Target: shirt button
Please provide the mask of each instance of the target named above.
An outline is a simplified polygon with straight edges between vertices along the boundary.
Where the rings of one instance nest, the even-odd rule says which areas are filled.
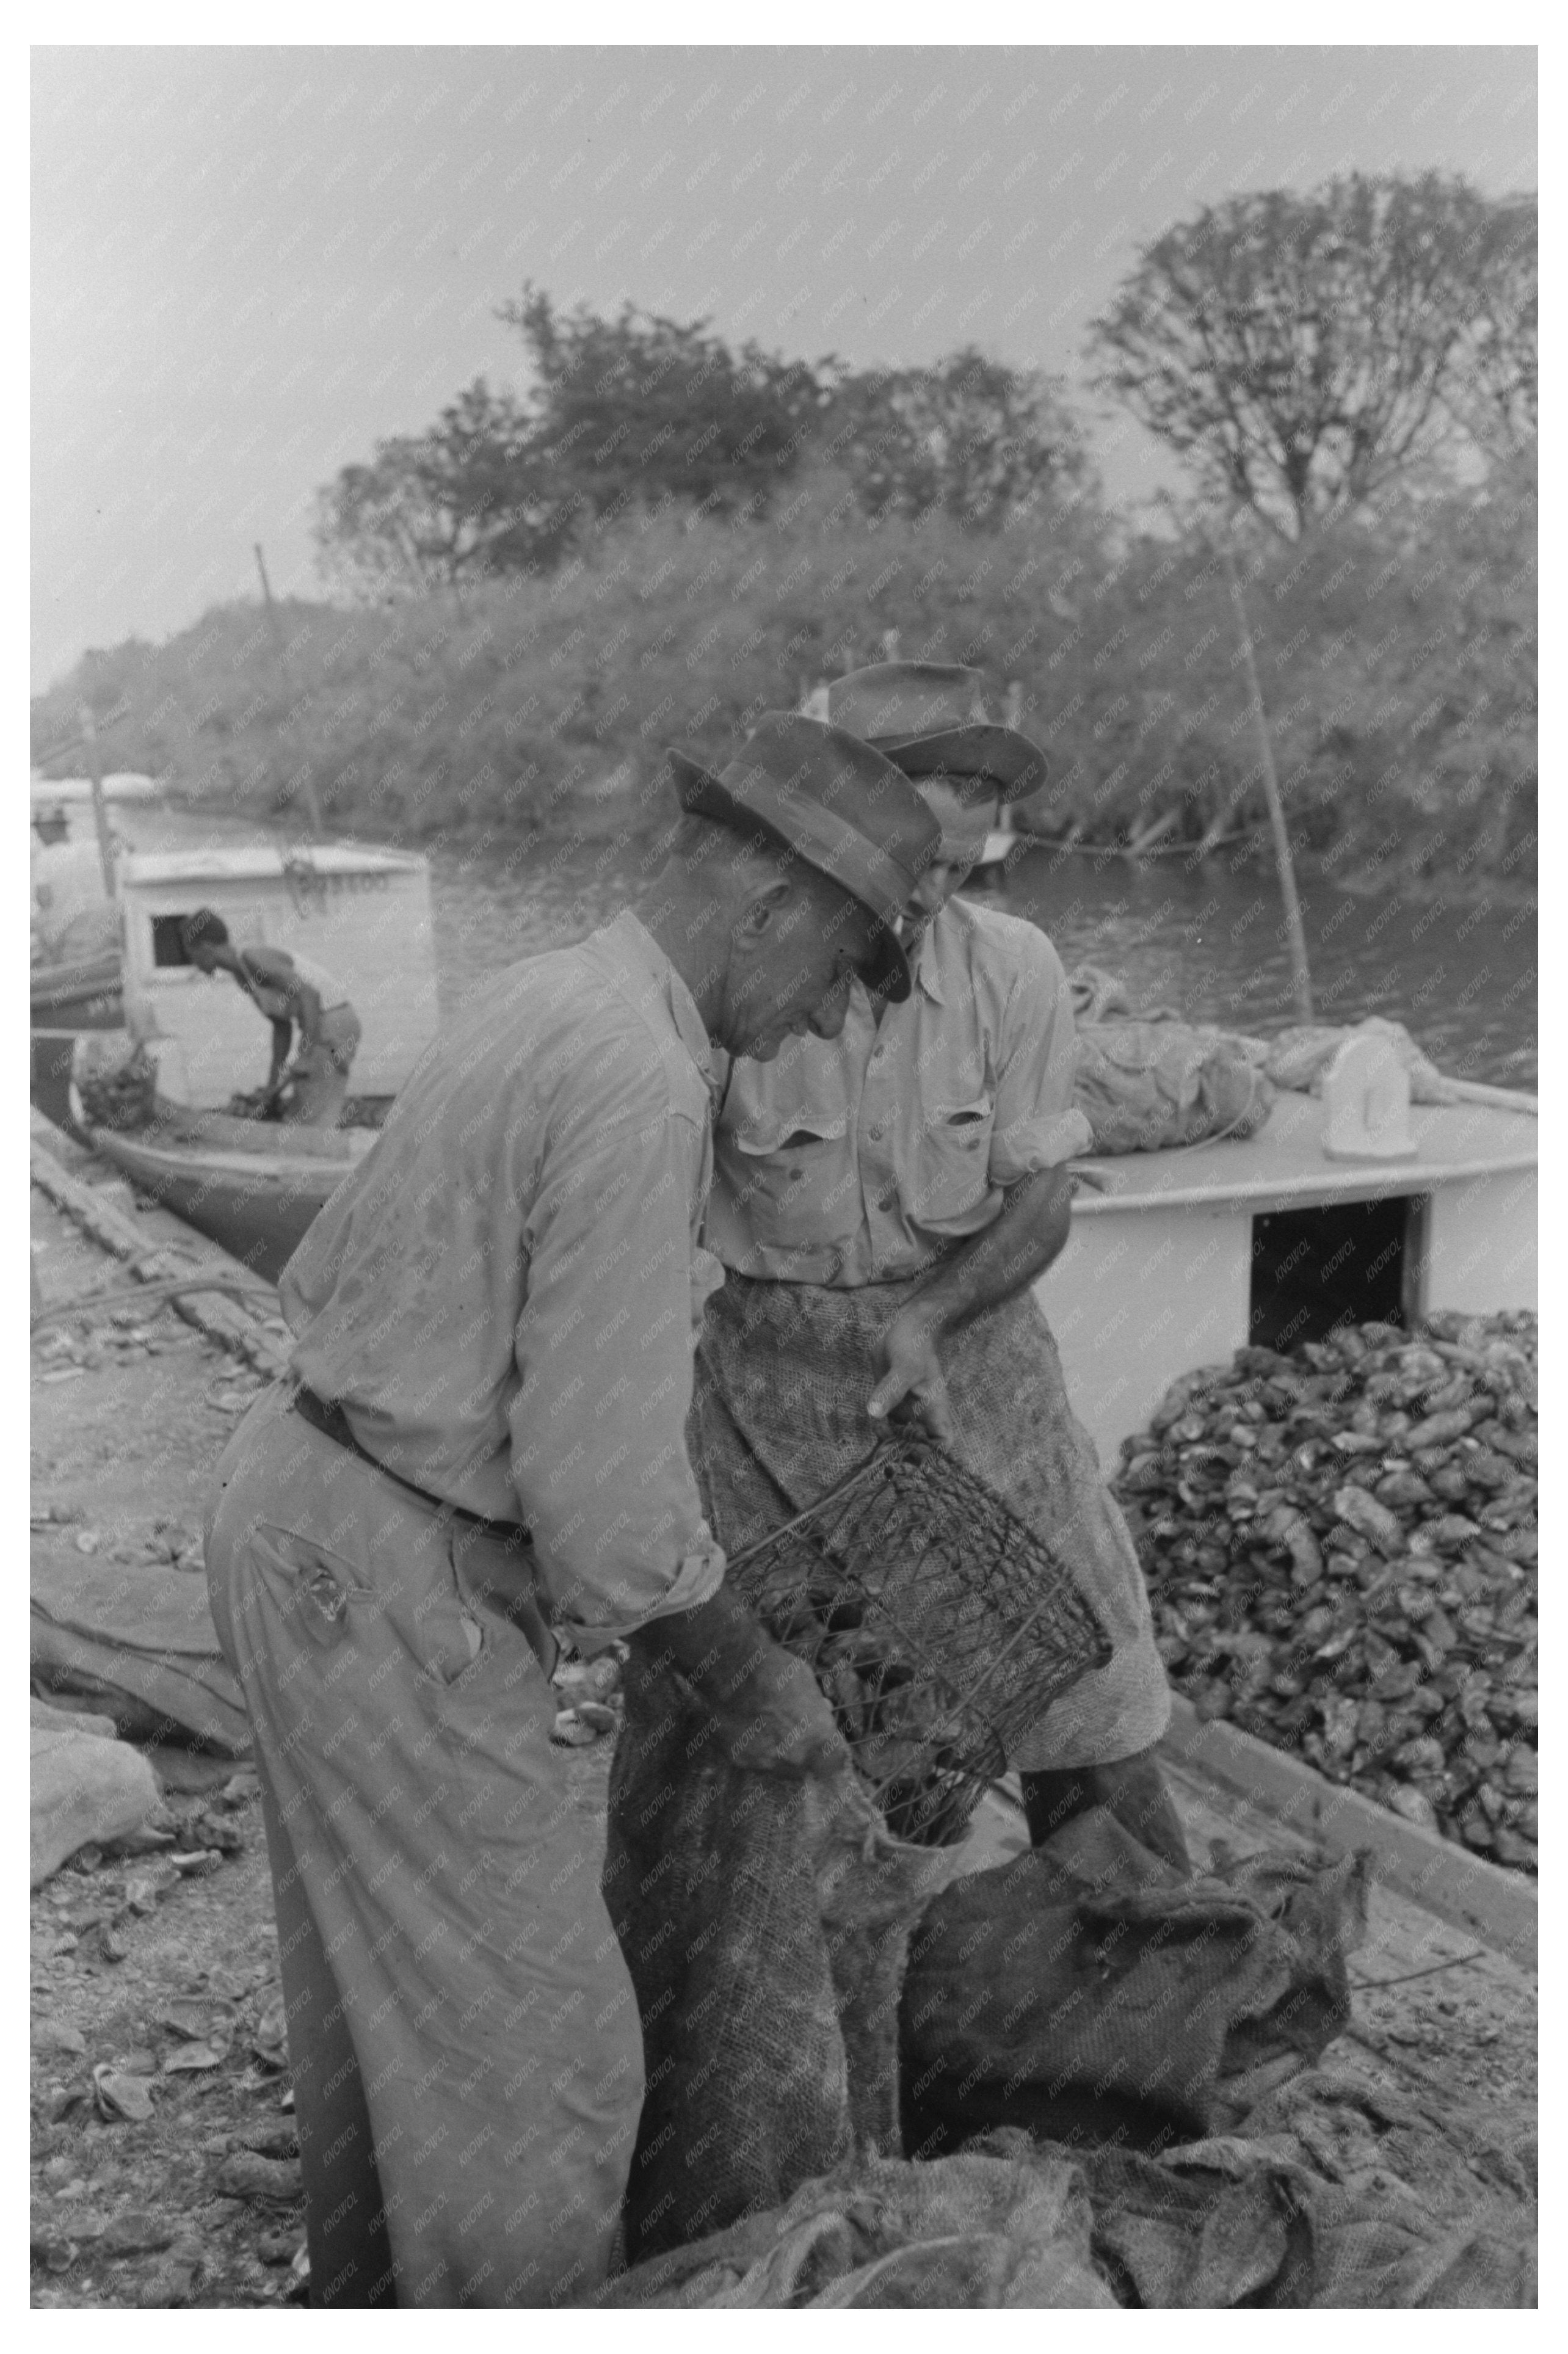
[[[897,1203],[898,1195],[895,1188],[890,1188],[878,1197],[878,1206],[885,1212],[891,1211]]]
[[[879,1141],[883,1137],[885,1130],[884,1124],[879,1122],[869,1129],[868,1133],[869,1140],[873,1141]]]

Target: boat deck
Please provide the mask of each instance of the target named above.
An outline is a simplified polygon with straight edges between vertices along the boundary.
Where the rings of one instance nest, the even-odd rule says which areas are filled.
[[[1331,1161],[1322,1150],[1323,1105],[1310,1096],[1281,1091],[1258,1134],[1155,1153],[1089,1157],[1078,1164],[1104,1188],[1075,1195],[1073,1242],[1036,1286],[1036,1297],[1056,1339],[1073,1405],[1110,1467],[1122,1442],[1141,1429],[1171,1381],[1200,1365],[1224,1362],[1255,1339],[1288,1347],[1295,1333],[1315,1337],[1310,1320],[1337,1268],[1356,1321],[1396,1309],[1405,1322],[1442,1310],[1478,1314],[1537,1306],[1537,1119],[1528,1112],[1485,1105],[1411,1108],[1414,1151],[1395,1160]],[[1298,1278],[1305,1317],[1277,1332],[1255,1317],[1266,1220],[1281,1215],[1323,1235],[1294,1234],[1308,1280]],[[1386,1299],[1381,1309],[1367,1306],[1361,1288],[1383,1267]],[[1356,1205],[1378,1207],[1387,1235],[1363,1243],[1376,1223]]]
[[[1393,1160],[1332,1161],[1322,1148],[1323,1108],[1319,1098],[1282,1090],[1261,1129],[1249,1139],[1224,1139],[1160,1152],[1086,1157],[1079,1165],[1103,1182],[1105,1192],[1082,1193],[1074,1206],[1076,1215],[1113,1215],[1156,1207],[1244,1205],[1253,1211],[1426,1193],[1437,1186],[1534,1170],[1538,1156],[1539,1125],[1533,1115],[1489,1106],[1411,1107],[1414,1152]]]

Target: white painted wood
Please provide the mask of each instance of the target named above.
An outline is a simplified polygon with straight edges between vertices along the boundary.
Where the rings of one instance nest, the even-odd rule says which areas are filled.
[[[1423,1202],[1424,1258],[1412,1268],[1411,1296],[1424,1311],[1455,1308],[1470,1313],[1536,1306],[1537,1121],[1531,1113],[1494,1105],[1413,1108],[1414,1154],[1385,1165],[1332,1161],[1322,1150],[1322,1106],[1311,1097],[1282,1094],[1258,1136],[1184,1150],[1090,1159],[1083,1165],[1105,1189],[1076,1195],[1069,1246],[1036,1287],[1036,1298],[1056,1338],[1074,1408],[1093,1437],[1107,1472],[1114,1469],[1122,1440],[1142,1427],[1171,1380],[1199,1365],[1225,1362],[1247,1339],[1253,1217],[1273,1211],[1397,1197]]]
[[[138,1037],[168,1040],[180,1050],[159,1062],[164,1091],[183,1083],[183,1099],[199,1107],[222,1106],[235,1091],[260,1085],[268,1069],[271,1041],[266,1022],[228,976],[204,977],[192,967],[157,967],[154,960],[153,918],[210,907],[222,917],[238,947],[269,945],[299,951],[320,962],[342,982],[364,1028],[350,1082],[355,1094],[395,1093],[436,1033],[438,1004],[428,862],[424,858],[345,844],[317,845],[291,860],[267,847],[127,857],[122,870],[127,1025]]]
[[[1257,1740],[1222,1722],[1202,1723],[1189,1701],[1173,1693],[1171,1722],[1161,1754],[1178,1759],[1209,1786],[1230,1791],[1290,1829],[1333,1852],[1370,1850],[1377,1877],[1436,1917],[1472,1934],[1522,1969],[1535,1969],[1538,1952],[1538,1894],[1535,1882],[1411,1823],[1345,1786],[1330,1783],[1305,1761]]]
[[[1152,1153],[1088,1157],[1083,1164],[1101,1181],[1106,1190],[1078,1198],[1075,1217],[1115,1218],[1157,1206],[1245,1204],[1254,1211],[1423,1193],[1482,1174],[1535,1168],[1540,1129],[1533,1114],[1489,1106],[1413,1107],[1410,1118],[1416,1149],[1409,1158],[1383,1166],[1331,1161],[1323,1151],[1323,1106],[1308,1095],[1281,1092],[1255,1136]]]
[[[1056,1341],[1073,1408],[1094,1439],[1107,1474],[1115,1468],[1122,1437],[1143,1426],[1171,1380],[1196,1365],[1224,1361],[1246,1341],[1251,1276],[1251,1219],[1234,1211],[1171,1209],[1150,1204],[1135,1218],[1075,1221],[1068,1246],[1036,1287],[1036,1298]]]
[[[1531,1169],[1483,1175],[1435,1190],[1428,1213],[1424,1297],[1427,1309],[1484,1313],[1508,1309],[1537,1310],[1538,1172]]]

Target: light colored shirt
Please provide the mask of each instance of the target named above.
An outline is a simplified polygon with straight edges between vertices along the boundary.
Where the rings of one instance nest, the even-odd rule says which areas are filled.
[[[953,898],[928,925],[916,953],[910,998],[885,1009],[879,1023],[857,982],[841,1038],[795,1040],[772,1062],[733,1065],[715,1136],[715,1177],[704,1239],[727,1267],[749,1276],[848,1288],[906,1278],[926,1269],[944,1247],[980,1231],[1000,1214],[1008,1186],[1091,1149],[1089,1122],[1073,1105],[1074,1024],[1066,981],[1054,946],[1034,925]]]
[[[81,838],[51,844],[30,843],[31,896],[31,930],[40,960],[65,962],[87,959],[118,949],[121,937],[119,904],[104,891],[101,856],[96,839]],[[111,838],[116,854],[124,847],[117,836]]]
[[[694,1321],[723,1272],[696,1241],[712,1169],[708,1037],[686,985],[638,919],[627,912],[581,943],[514,964],[482,991],[415,1066],[373,1150],[330,1200],[285,1269],[281,1289],[298,1376],[324,1399],[340,1401],[361,1444],[389,1469],[431,1494],[495,1521],[525,1522],[556,1617],[603,1638],[706,1599],[721,1583],[725,1556],[708,1533],[684,1446]]]
[[[284,967],[316,992],[323,1012],[338,1009],[348,1002],[347,993],[340,981],[325,968],[302,952],[263,946],[238,950],[251,978],[249,983],[240,982],[262,1013],[270,1020],[291,1020],[295,1017],[288,996],[267,985],[268,976]]]

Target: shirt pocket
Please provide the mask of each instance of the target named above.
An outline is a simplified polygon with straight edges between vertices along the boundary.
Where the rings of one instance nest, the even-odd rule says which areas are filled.
[[[991,1189],[989,1168],[995,1114],[995,1095],[983,1092],[963,1098],[933,1104],[927,1115],[922,1135],[919,1170],[907,1209],[917,1223],[935,1224],[955,1219],[980,1204]]]
[[[858,1231],[861,1214],[859,1182],[845,1114],[796,1110],[780,1119],[756,1121],[727,1138],[734,1150],[729,1172],[739,1212],[757,1240],[764,1244],[795,1247],[842,1241]]]

